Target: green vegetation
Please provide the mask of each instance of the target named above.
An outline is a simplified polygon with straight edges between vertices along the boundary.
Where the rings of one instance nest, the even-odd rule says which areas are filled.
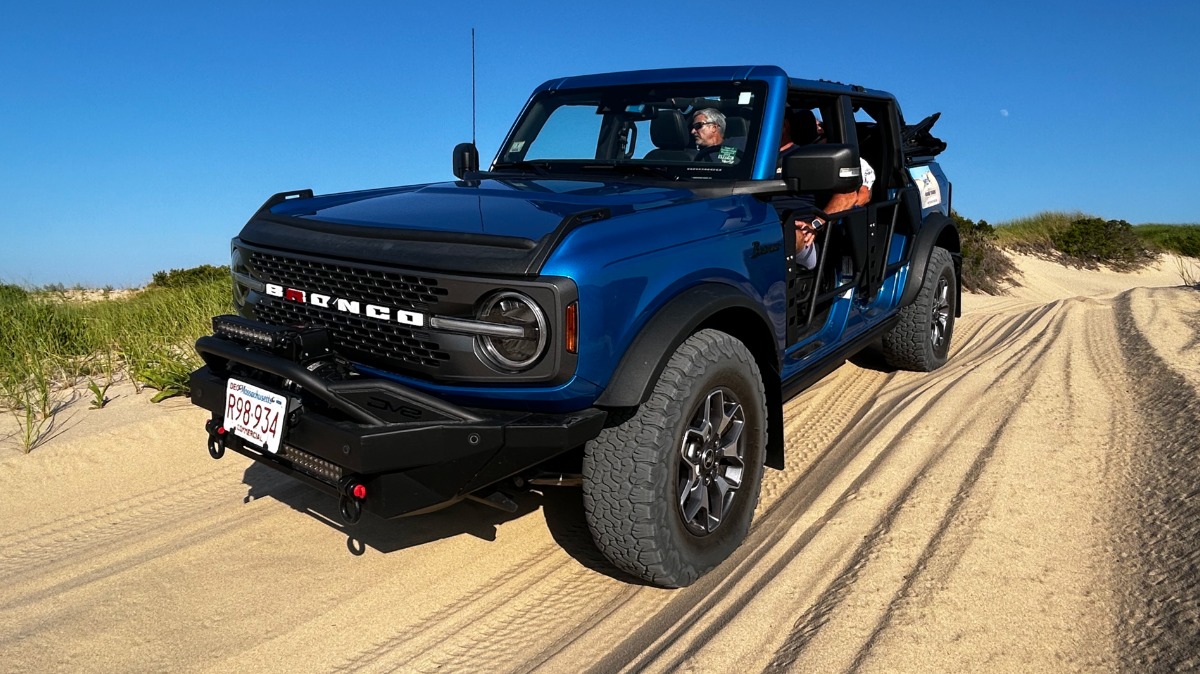
[[[962,282],[965,289],[994,295],[1004,293],[1004,284],[1016,284],[1017,267],[1003,252],[997,242],[996,230],[985,221],[981,220],[977,223],[952,211],[951,216],[958,227],[962,245]]]
[[[1124,220],[1104,220],[1100,218],[1082,218],[1074,221],[1065,229],[1055,233],[1051,238],[1054,245],[1068,260],[1080,266],[1094,268],[1103,264],[1120,271],[1133,271],[1153,261],[1155,256],[1134,232],[1132,225]]]
[[[193,348],[194,340],[211,330],[211,316],[231,312],[228,268],[205,266],[198,272],[179,270],[154,275],[163,282],[123,299],[105,299],[89,303],[65,299],[61,286],[31,292],[12,285],[0,285],[0,384],[0,409],[12,412],[21,427],[21,442],[27,452],[38,442],[69,388],[88,380],[97,407],[102,407],[108,387],[119,374],[127,375],[140,390],[144,386],[158,391],[153,400],[187,393],[187,375],[201,363]]]
[[[106,395],[108,389],[111,385],[111,381],[106,381],[102,387],[93,380],[88,380],[88,390],[92,393],[93,397],[91,401],[91,407],[94,409],[102,409],[109,401]]]
[[[996,241],[1000,247],[1013,251],[1061,260],[1066,263],[1092,268],[1102,264],[1120,271],[1132,271],[1152,262],[1157,253],[1168,252],[1191,257],[1200,257],[1200,225],[1175,225],[1149,224],[1133,226],[1123,220],[1108,220],[1079,212],[1044,212],[1000,224],[995,227]]]
[[[169,271],[160,271],[153,274],[149,288],[181,288],[212,283],[228,283],[230,276],[230,270],[228,266],[201,265],[197,267],[186,269],[173,269]]]
[[[1189,257],[1200,258],[1200,225],[1195,224],[1187,225],[1176,225],[1146,224],[1134,227],[1134,231],[1143,242],[1155,250],[1166,251]]]

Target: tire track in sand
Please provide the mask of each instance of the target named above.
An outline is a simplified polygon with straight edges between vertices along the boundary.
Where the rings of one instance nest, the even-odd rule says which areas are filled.
[[[1118,571],[1125,582],[1120,637],[1122,667],[1127,671],[1197,671],[1200,665],[1200,547],[1200,432],[1200,397],[1187,381],[1162,360],[1133,316],[1130,293],[1124,293],[1117,302],[1120,345],[1141,424],[1130,459],[1127,509]]]
[[[231,497],[231,493],[240,490],[229,482],[234,474],[226,464],[198,475],[112,503],[104,507],[75,513],[43,525],[0,537],[0,576],[15,581],[42,574],[80,554],[91,556],[110,548],[128,545],[130,540],[158,530],[174,528],[181,517],[240,500]],[[290,485],[283,478],[272,476],[264,481],[264,486],[278,487]]]
[[[631,662],[631,669],[671,670],[734,667],[753,670],[754,654],[765,647],[768,658],[778,637],[766,634],[740,646],[725,636],[726,626],[742,622],[741,639],[747,639],[745,625],[760,625],[788,612],[789,596],[802,606],[817,607],[798,619],[797,631],[830,641],[844,639],[847,632],[862,640],[874,620],[885,614],[895,595],[862,588],[862,576],[886,587],[900,586],[911,566],[880,571],[881,559],[895,558],[892,525],[899,519],[907,525],[900,533],[911,537],[913,526],[927,539],[937,535],[935,524],[950,517],[945,512],[968,497],[989,459],[987,453],[953,449],[955,445],[980,446],[996,445],[994,426],[977,432],[966,417],[928,450],[917,451],[908,447],[923,438],[922,419],[930,407],[953,403],[955,398],[984,400],[998,369],[1010,378],[1025,379],[1024,365],[1039,360],[1062,335],[1062,308],[1046,307],[1015,318],[1005,318],[987,330],[997,338],[1025,332],[1027,339],[987,346],[976,361],[956,357],[954,366],[930,375],[908,375],[895,395],[885,395],[843,443],[857,467],[831,466],[841,490],[833,504],[822,507],[819,497],[805,498],[797,511],[771,524],[785,529],[796,514],[812,519],[808,511],[827,508],[818,520],[800,534],[792,533],[776,564],[766,569],[745,569],[744,576],[756,578],[741,585],[736,600],[711,599],[698,628],[681,628],[666,636],[642,658]],[[863,506],[864,496],[889,479],[900,495],[880,504],[866,541],[845,551],[830,542],[847,533],[828,528]],[[800,669],[835,669],[832,657],[808,659]],[[881,450],[856,450],[881,435],[892,438]],[[1016,396],[993,411],[997,419],[1022,402]],[[920,559],[921,547],[903,550],[906,559]],[[807,603],[799,596],[811,596],[810,587],[827,588]],[[826,573],[824,569],[839,558],[843,571]],[[841,650],[842,662],[849,666],[854,652]],[[732,657],[722,661],[721,642]],[[894,474],[915,475],[910,479],[896,479]],[[947,481],[958,480],[957,490]],[[760,606],[775,602],[768,610]]]
[[[1110,420],[1125,406],[1121,395],[1095,396],[1097,390],[1120,392],[1123,374],[1103,364],[1116,358],[1116,333],[1110,303],[1076,299],[1053,303],[1030,314],[1046,322],[1036,333],[1018,338],[1019,349],[993,347],[1008,360],[993,381],[997,391],[1021,391],[1021,396],[991,396],[990,385],[978,390],[973,414],[961,415],[979,427],[959,438],[949,438],[930,465],[888,508],[888,516],[847,566],[853,577],[820,601],[807,611],[768,669],[881,670],[885,672],[913,672],[930,668],[1020,669],[1028,662],[1058,661],[1064,669],[1111,668],[1116,656],[1111,649],[1112,600],[1105,551],[1109,546],[1104,520],[1109,501],[1106,438],[1121,440],[1112,429],[1094,445],[1080,446],[1074,442],[1084,428],[1128,425],[1133,419]],[[1005,546],[1010,556],[1009,568],[980,567],[980,550]],[[958,639],[931,644],[927,634],[965,632],[989,636],[972,640],[972,649],[962,649]],[[1058,598],[1040,611],[1033,602],[1044,602],[1044,584],[1055,585]],[[997,536],[996,523],[1001,514],[1020,523]],[[950,604],[945,597],[978,594],[977,604]],[[1037,474],[1025,470],[1025,466],[1043,464]],[[996,573],[1010,578],[997,586]],[[1047,550],[1042,538],[1055,540]]]

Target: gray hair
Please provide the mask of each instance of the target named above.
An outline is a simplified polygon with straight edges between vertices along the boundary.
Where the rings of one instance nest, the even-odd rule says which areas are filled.
[[[716,123],[723,137],[726,130],[726,118],[724,114],[715,108],[706,108],[696,111],[693,115],[693,121],[697,116],[704,115],[707,121]]]

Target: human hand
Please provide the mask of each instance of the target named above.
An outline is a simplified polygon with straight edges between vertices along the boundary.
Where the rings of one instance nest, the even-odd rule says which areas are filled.
[[[814,244],[816,230],[811,222],[801,221],[796,221],[796,250],[804,250]]]

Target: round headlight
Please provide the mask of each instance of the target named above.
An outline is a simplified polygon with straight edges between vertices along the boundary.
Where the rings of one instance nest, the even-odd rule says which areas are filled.
[[[481,306],[477,316],[480,321],[524,328],[524,335],[519,337],[480,335],[476,337],[476,342],[485,359],[492,365],[504,371],[519,371],[531,367],[545,351],[547,340],[547,326],[544,313],[532,299],[518,292],[504,291],[491,296]]]

